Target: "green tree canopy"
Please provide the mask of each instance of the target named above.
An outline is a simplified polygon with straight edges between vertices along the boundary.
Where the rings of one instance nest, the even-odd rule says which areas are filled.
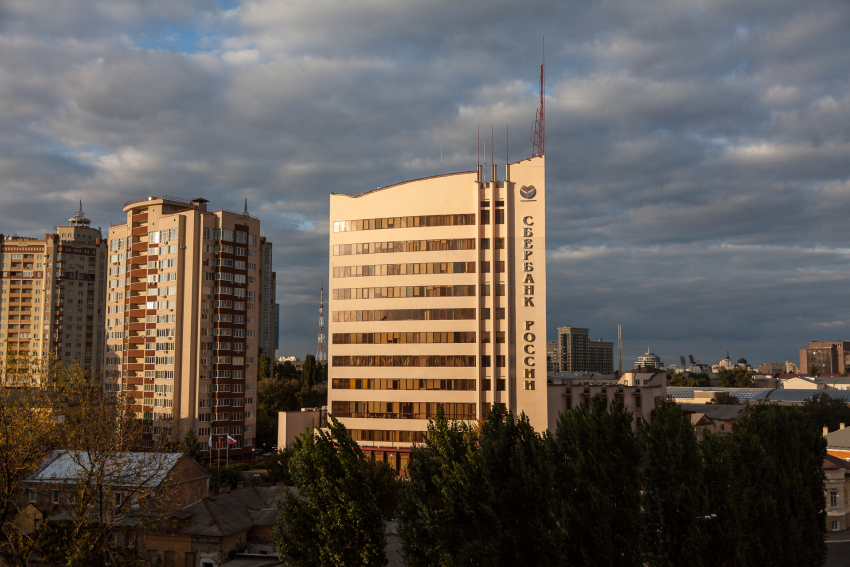
[[[682,373],[680,374],[676,374],[669,378],[668,383],[668,387],[708,387],[711,385],[708,374],[702,373],[698,373],[687,375]]]
[[[820,393],[813,396],[799,407],[808,417],[811,423],[820,430],[825,426],[831,431],[839,429],[841,422],[850,427],[850,408],[844,401],[830,396],[824,393]]]
[[[383,520],[374,497],[369,489],[362,465],[363,456],[357,444],[351,439],[346,429],[331,415],[327,430],[311,430],[298,437],[293,445],[294,452],[289,462],[289,470],[297,491],[286,491],[274,532],[276,544],[281,560],[294,567],[359,566],[384,566],[387,562],[385,551],[386,541]]]
[[[742,403],[737,397],[730,393],[725,391],[717,391],[713,398],[707,404],[728,405],[741,405]]]
[[[812,364],[809,369],[809,375],[813,377],[819,377],[821,373],[821,372],[818,366],[814,364]]]
[[[617,397],[608,409],[604,398],[595,395],[588,410],[584,406],[560,413],[553,441],[555,448],[557,507],[556,516],[565,536],[560,546],[562,563],[570,565],[605,566],[642,566],[641,548],[634,543],[641,541],[643,523],[634,519],[640,517],[641,471],[641,448],[632,426],[633,415],[624,410],[623,401]]]
[[[315,356],[313,355],[306,355],[304,363],[302,367],[301,376],[301,384],[306,388],[311,388],[317,384],[317,370]]]
[[[753,385],[752,373],[738,367],[731,370],[723,369],[718,374],[718,387],[728,387],[745,388],[752,387]]]
[[[200,450],[198,446],[198,438],[194,429],[190,427],[191,428],[187,428],[179,447],[179,451],[188,455],[197,460],[200,453]]]

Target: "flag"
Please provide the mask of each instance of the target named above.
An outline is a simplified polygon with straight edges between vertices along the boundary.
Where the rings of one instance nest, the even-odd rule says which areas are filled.
[[[211,448],[212,448],[213,444],[212,437],[211,435],[208,441],[208,447]]]
[[[236,440],[232,438],[232,437],[228,435],[227,438],[227,443],[231,445],[236,444]]]

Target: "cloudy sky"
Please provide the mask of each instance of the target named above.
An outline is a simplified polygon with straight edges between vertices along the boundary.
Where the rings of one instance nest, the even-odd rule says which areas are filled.
[[[592,337],[615,341],[617,324],[623,324],[625,365],[649,347],[669,363],[690,352],[705,363],[742,352],[752,362],[798,360],[798,349],[810,340],[849,339],[850,227],[850,4],[845,1],[738,0],[474,1],[305,0],[228,2],[224,0],[0,0],[0,232],[39,236],[72,215],[79,198],[96,226],[122,220],[122,203],[141,194],[204,196],[218,206],[240,209],[245,197],[274,245],[281,314],[281,353],[303,356],[315,350],[318,285],[327,273],[328,192],[357,192],[439,172],[441,145],[444,171],[472,170],[476,163],[476,128],[511,128],[511,159],[529,156],[528,130],[536,108],[542,32],[546,34],[549,288],[549,337],[562,325],[590,327]],[[504,155],[504,137],[499,135],[496,155]]]

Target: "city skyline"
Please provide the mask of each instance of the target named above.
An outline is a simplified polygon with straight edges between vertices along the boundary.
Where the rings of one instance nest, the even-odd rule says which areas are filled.
[[[850,210],[847,128],[850,8],[842,3],[683,6],[657,2],[600,7],[541,2],[516,11],[516,5],[433,4],[349,6],[320,3],[285,6],[269,2],[207,3],[185,2],[139,6],[8,4],[0,15],[0,200],[2,233],[41,238],[75,211],[80,198],[94,228],[121,221],[120,204],[139,195],[203,196],[239,211],[245,198],[275,248],[282,356],[313,353],[320,284],[327,276],[328,192],[356,193],[441,172],[464,171],[475,168],[477,129],[481,126],[482,165],[493,149],[487,126],[494,125],[495,162],[504,169],[506,124],[510,125],[510,162],[530,156],[528,133],[536,106],[541,31],[547,35],[548,341],[563,324],[592,328],[593,339],[616,340],[616,325],[623,324],[624,359],[633,361],[648,346],[669,365],[688,353],[709,364],[742,351],[750,363],[795,361],[798,350],[812,341],[850,339],[846,315],[835,308],[850,274],[841,223]]]

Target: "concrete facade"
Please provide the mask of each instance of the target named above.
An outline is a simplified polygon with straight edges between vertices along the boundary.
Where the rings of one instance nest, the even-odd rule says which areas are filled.
[[[0,235],[0,260],[2,264],[2,279],[0,283],[0,361],[10,352],[27,353],[41,357],[51,353],[64,363],[76,361],[85,374],[99,378],[102,370],[105,350],[103,328],[104,320],[106,243],[99,228],[92,228],[80,205],[76,215],[65,225],[55,227],[55,234],[45,234],[43,239]]]
[[[105,386],[108,391],[123,392],[135,399],[134,411],[149,423],[145,444],[161,436],[177,442],[188,427],[196,430],[201,451],[209,451],[208,441],[212,435],[213,451],[225,446],[228,434],[237,441],[230,448],[230,459],[239,460],[253,449],[255,418],[256,374],[260,340],[264,335],[264,274],[270,275],[271,246],[260,238],[260,220],[246,213],[223,210],[209,211],[205,199],[190,200],[167,196],[150,196],[127,202],[124,208],[127,221],[109,228],[109,279],[107,303],[107,348]]]
[[[546,375],[545,157],[537,157],[507,166],[505,180],[497,180],[495,165],[488,183],[482,169],[409,181],[357,195],[330,194],[329,302],[329,412],[343,422],[362,446],[403,448],[420,439],[439,407],[449,418],[474,420],[483,417],[493,404],[501,404],[517,413],[525,412],[538,431],[548,427]]]
[[[808,347],[800,349],[800,371],[808,373],[813,365],[817,367],[821,374],[844,374],[850,365],[850,342],[846,341],[811,341]]]

